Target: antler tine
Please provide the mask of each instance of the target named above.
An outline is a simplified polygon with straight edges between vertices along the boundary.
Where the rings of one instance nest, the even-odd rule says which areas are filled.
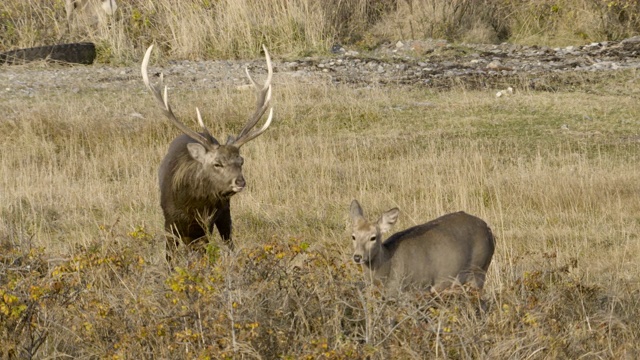
[[[215,139],[211,134],[210,132],[204,123],[202,119],[201,113],[200,113],[198,108],[196,107],[197,118],[198,122],[201,127],[203,132],[212,139],[215,140]]]
[[[152,44],[146,51],[146,52],[141,65],[141,71],[144,83],[157,100],[161,105],[163,113],[172,123],[184,133],[210,150],[213,149],[213,146],[218,144],[212,136],[211,138],[216,142],[211,142],[210,140],[191,129],[178,120],[174,114],[168,101],[168,90],[165,85],[163,95],[154,85],[150,83],[148,73],[148,66],[153,46]],[[198,120],[204,131],[209,135],[211,135],[203,124],[198,110]],[[160,81],[160,85],[163,85],[163,75],[161,75]]]
[[[257,137],[267,130],[271,123],[273,118],[273,108],[270,108],[268,118],[260,129],[256,131],[252,131],[241,139],[240,139],[234,143],[236,147],[240,147],[242,145]]]
[[[270,106],[271,94],[271,82],[273,75],[273,70],[270,56],[266,47],[263,45],[267,66],[268,73],[267,78],[261,88],[252,78],[247,68],[244,69],[250,81],[256,90],[256,109],[255,111],[239,134],[234,143],[235,146],[239,147],[263,133],[271,123],[273,110],[272,112],[272,108],[269,117],[263,126],[258,131],[251,131]]]

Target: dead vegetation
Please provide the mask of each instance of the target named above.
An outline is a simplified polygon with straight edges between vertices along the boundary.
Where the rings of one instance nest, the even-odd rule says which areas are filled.
[[[442,79],[428,87],[354,83],[334,85],[328,81],[298,82],[293,77],[274,76],[274,120],[271,129],[245,149],[247,189],[234,198],[234,252],[215,238],[203,254],[180,249],[169,267],[164,258],[164,234],[156,169],[177,131],[163,119],[152,117],[153,99],[146,94],[136,66],[134,82],[127,73],[96,86],[82,82],[67,87],[47,82],[39,65],[33,65],[34,92],[28,80],[3,92],[0,151],[0,358],[129,358],[133,354],[147,358],[222,359],[226,358],[339,359],[507,358],[518,359],[573,358],[634,359],[640,357],[640,271],[636,262],[640,255],[638,214],[640,89],[636,71],[542,74],[533,81],[526,75]],[[67,28],[63,1],[8,1],[0,2],[0,50],[59,41],[93,40],[100,45],[102,62],[138,62],[144,48],[154,41],[172,58],[228,58],[253,56],[264,42],[273,53],[296,55],[326,51],[336,39],[366,49],[391,38],[445,37],[460,40],[561,44],[627,37],[637,31],[637,1],[455,1],[446,3],[435,1],[183,1],[179,12],[170,1],[119,3],[119,13],[93,28]],[[436,296],[411,291],[391,300],[379,288],[370,286],[351,258],[347,211],[352,198],[365,199],[373,213],[397,206],[402,212],[398,228],[405,228],[461,209],[487,220],[496,237],[496,249],[481,298],[468,290]],[[212,88],[177,87],[172,91],[176,114],[187,119],[198,105],[207,119],[214,119],[212,133],[238,133],[254,101],[231,83]],[[495,90],[516,87],[515,93],[496,99]],[[346,8],[333,13],[326,10],[337,3]],[[169,81],[190,81],[176,73]]]
[[[172,270],[164,259],[163,228],[157,181],[157,167],[176,130],[162,118],[152,118],[154,104],[141,83],[118,83],[98,89],[80,83],[78,92],[40,91],[33,95],[17,93],[2,102],[0,157],[0,350],[3,358],[96,357],[126,358],[136,353],[151,358],[516,358],[636,358],[639,352],[638,216],[638,126],[637,75],[633,72],[618,72],[591,79],[592,74],[558,75],[554,92],[527,89],[496,99],[495,92],[452,86],[442,91],[389,86],[360,88],[326,83],[300,84],[274,77],[274,119],[271,129],[246,148],[248,189],[234,198],[236,252],[231,252],[216,238],[204,254],[183,251],[176,254]],[[355,197],[366,200],[373,213],[396,206],[403,210],[398,227],[403,228],[461,209],[486,219],[498,239],[480,304],[474,294],[446,294],[438,298],[410,292],[390,302],[378,288],[368,286],[360,270],[352,261],[348,217],[349,202]],[[198,92],[179,87],[172,91],[176,115],[186,118],[200,105],[204,118],[215,119],[213,133],[236,133],[246,121],[244,109],[253,105],[244,92],[225,86]]]
[[[454,42],[491,43],[509,42],[518,44],[560,46],[585,44],[597,41],[620,40],[638,34],[640,5],[636,0],[573,0],[565,1],[543,0],[515,1],[489,0],[422,1],[406,0],[254,0],[250,1],[228,0],[216,1],[188,0],[177,3],[167,0],[151,1],[133,0],[120,2],[113,16],[106,16],[99,6],[99,0],[80,0],[76,13],[70,13],[61,0],[8,0],[0,3],[0,51],[66,42],[91,41],[99,46],[99,61],[119,64],[137,61],[146,47],[155,42],[170,58],[193,59],[257,57],[263,43],[275,54],[298,56],[327,52],[337,42],[358,49],[372,49],[384,43],[394,43],[399,40],[445,39]]]

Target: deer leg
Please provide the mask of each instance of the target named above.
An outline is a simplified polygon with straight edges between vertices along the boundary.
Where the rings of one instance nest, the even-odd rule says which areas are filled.
[[[215,224],[222,239],[232,250],[234,247],[231,237],[232,227],[232,223],[230,209],[229,207],[225,207],[225,208],[218,210],[216,218],[215,218],[211,227]]]

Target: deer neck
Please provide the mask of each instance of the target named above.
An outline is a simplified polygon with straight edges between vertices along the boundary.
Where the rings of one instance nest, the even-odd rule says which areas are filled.
[[[372,271],[376,278],[381,279],[387,278],[389,276],[391,267],[390,256],[391,258],[389,249],[381,243],[377,245],[380,247],[378,252],[374,258],[369,262],[364,265],[371,271]]]

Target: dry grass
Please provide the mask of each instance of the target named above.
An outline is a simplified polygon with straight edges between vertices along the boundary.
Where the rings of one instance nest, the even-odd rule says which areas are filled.
[[[640,19],[638,16],[640,5],[636,0],[605,1],[595,0],[571,0],[565,1],[543,0],[515,1],[497,1],[455,0],[451,1],[429,0],[420,1],[406,0],[398,1],[395,11],[387,12],[369,31],[377,41],[385,40],[439,38],[476,43],[487,43],[506,42],[531,45],[562,46],[574,45],[597,41],[621,39],[637,34]]]
[[[276,120],[269,131],[243,148],[248,190],[232,199],[237,253],[229,253],[215,236],[207,254],[181,253],[170,270],[164,259],[156,170],[170,139],[178,132],[163,120],[139,80],[97,90],[81,84],[78,93],[42,92],[34,98],[18,95],[1,102],[0,141],[0,355],[4,358],[102,357],[129,358],[134,354],[150,358],[528,358],[636,358],[640,353],[639,268],[638,133],[640,114],[638,78],[636,73],[620,73],[600,78],[572,77],[572,87],[553,92],[518,92],[513,96],[496,99],[492,92],[471,91],[461,87],[446,92],[404,88],[352,88],[325,84],[301,85],[282,77],[275,78]],[[377,289],[364,285],[362,273],[350,260],[348,205],[356,197],[373,214],[397,205],[402,211],[397,230],[453,211],[464,210],[488,221],[497,237],[497,248],[483,297],[483,312],[472,295],[453,295],[435,299],[417,292],[388,303]],[[175,89],[171,96],[177,113],[190,118],[198,105],[219,136],[239,130],[253,102],[249,94],[224,87],[195,93]],[[144,119],[128,116],[135,111],[145,115]]]
[[[335,42],[341,42],[353,47],[367,49],[389,41],[431,38],[484,43],[508,42],[551,46],[576,45],[595,41],[618,40],[638,34],[640,5],[636,0],[575,0],[563,1],[541,0],[520,1],[486,0],[425,1],[399,0],[183,0],[178,2],[167,0],[147,1],[139,0],[121,1],[116,16],[109,18],[94,11],[81,11],[68,21],[63,0],[7,0],[0,3],[0,51],[66,42],[92,41],[98,44],[98,61],[116,64],[127,64],[140,58],[142,52],[150,43],[157,43],[171,58],[188,59],[229,58],[246,58],[258,55],[262,43],[275,53],[294,56],[326,53]]]
[[[506,16],[510,41],[523,44],[546,44],[550,46],[565,46],[580,43],[608,40],[613,40],[637,34],[640,17],[640,2],[633,0],[601,1],[597,0],[581,0],[559,1],[538,0],[522,2],[520,6],[512,4],[503,7],[498,11]]]
[[[157,43],[172,56],[185,59],[212,58],[244,58],[258,53],[261,44],[268,44],[270,49],[282,54],[291,53],[312,52],[327,48],[332,38],[325,19],[324,3],[311,0],[294,1],[278,0],[239,1],[235,0],[213,1],[187,0],[177,3],[173,1],[146,1],[138,0],[121,2],[115,17],[108,18],[93,11],[85,11],[75,14],[68,22],[63,1],[45,0],[11,1],[0,3],[0,27],[6,34],[0,42],[0,49],[5,48],[25,47],[62,42],[93,41],[99,45],[99,60],[103,62],[125,63],[139,58],[139,52],[151,43]]]

